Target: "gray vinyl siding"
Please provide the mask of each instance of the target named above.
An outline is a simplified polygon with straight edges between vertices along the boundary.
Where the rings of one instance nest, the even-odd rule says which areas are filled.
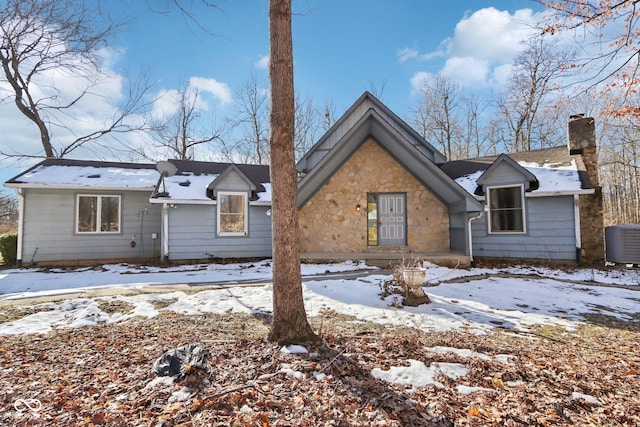
[[[218,258],[258,258],[263,257],[268,258],[272,256],[271,235],[271,217],[266,214],[270,207],[260,206],[249,206],[248,236],[218,236],[216,232],[216,205],[188,205],[184,204],[169,209],[169,250],[168,259],[173,260],[200,260]]]
[[[487,219],[489,213],[485,213],[481,219],[472,222],[473,248],[473,255],[477,257],[530,259],[541,260],[576,261],[576,247],[573,196],[557,196],[555,197],[545,197],[525,198],[526,216],[526,234],[488,234]]]
[[[512,167],[504,163],[500,163],[492,172],[490,177],[484,181],[484,186],[491,186],[495,185],[500,186],[518,184],[524,183],[525,181],[523,175]]]
[[[125,259],[134,259],[144,257],[160,257],[159,239],[152,242],[152,233],[160,234],[161,207],[152,205],[148,202],[150,191],[106,191],[94,190],[24,189],[24,219],[22,261],[27,263],[43,261],[62,261]],[[121,195],[121,215],[120,232],[111,234],[79,234],[75,232],[76,222],[76,194]],[[131,247],[132,238],[136,240],[136,248]],[[146,214],[140,213],[147,209]]]
[[[466,212],[456,213],[450,214],[449,218],[450,248],[452,252],[468,255],[468,234],[466,226],[467,218]]]

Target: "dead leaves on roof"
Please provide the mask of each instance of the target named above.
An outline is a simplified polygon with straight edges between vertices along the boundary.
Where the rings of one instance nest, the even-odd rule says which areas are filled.
[[[47,334],[3,338],[0,344],[0,425],[95,426],[315,426],[322,425],[345,426],[477,426],[640,425],[640,402],[638,393],[640,357],[637,345],[640,334],[624,330],[589,327],[576,332],[537,330],[538,336],[505,331],[479,336],[459,332],[427,333],[404,329],[400,330],[352,322],[336,316],[314,319],[326,345],[311,349],[308,355],[283,354],[278,346],[263,340],[269,327],[263,319],[243,315],[191,316],[164,314],[155,319],[138,319],[126,323],[60,330]],[[410,388],[374,379],[370,370],[409,365],[408,360],[419,360],[425,363],[462,363],[470,372],[456,381],[442,375],[437,379],[444,387],[424,386],[411,393]],[[210,350],[209,370],[192,370],[183,381],[170,383],[151,374],[153,361],[166,350],[194,342]],[[455,353],[429,351],[435,345],[473,350],[476,354],[467,359]],[[41,410],[32,410],[22,402],[41,402]],[[540,337],[552,333],[553,341]]]

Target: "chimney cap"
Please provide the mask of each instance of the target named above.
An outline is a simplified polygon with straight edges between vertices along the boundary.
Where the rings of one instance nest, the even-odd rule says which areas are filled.
[[[578,114],[573,114],[569,116],[570,120],[575,120],[579,119],[584,118],[586,114],[584,113],[576,113]]]

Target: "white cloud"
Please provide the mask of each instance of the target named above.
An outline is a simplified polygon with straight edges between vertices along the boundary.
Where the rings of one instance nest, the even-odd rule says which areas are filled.
[[[266,56],[262,56],[255,64],[255,67],[258,69],[264,70],[268,69],[269,63],[269,55],[264,55]]]
[[[418,58],[419,54],[419,51],[415,48],[401,48],[403,49],[398,49],[397,53],[398,59],[400,63],[403,63],[410,59]]]
[[[163,89],[156,96],[153,104],[153,108],[151,113],[153,118],[158,120],[162,120],[170,117],[177,113],[179,109],[180,99],[180,94],[178,90],[172,89]]]
[[[452,57],[447,60],[440,73],[454,81],[458,82],[465,85],[476,86],[484,84],[490,69],[488,61],[470,57]]]
[[[398,50],[398,61],[405,62],[410,60],[428,61],[438,57],[445,57],[444,61],[439,72],[463,85],[475,86],[493,84],[504,81],[506,68],[524,49],[523,42],[535,32],[534,26],[540,17],[530,9],[521,9],[512,14],[507,11],[501,11],[493,7],[488,7],[476,11],[460,20],[455,28],[453,36],[442,40],[437,50],[421,54],[416,48],[404,48]],[[415,72],[411,79],[411,88],[415,90],[421,75]]]
[[[412,89],[412,93],[418,93],[426,83],[428,83],[434,79],[434,74],[422,71],[414,73],[410,81]]]
[[[201,95],[204,91],[208,93],[218,100],[220,106],[224,106],[233,103],[233,98],[229,86],[225,83],[219,82],[215,79],[211,78],[198,77],[194,76],[189,79],[190,86],[198,90]]]
[[[37,99],[55,99],[61,105],[69,104],[77,98],[72,107],[57,113],[52,110],[42,112],[50,123],[49,130],[54,149],[58,150],[70,144],[77,138],[103,128],[119,115],[119,104],[124,98],[125,78],[112,69],[119,60],[124,51],[112,49],[103,49],[99,54],[101,61],[101,68],[99,73],[94,72],[85,79],[69,69],[76,67],[86,69],[79,58],[74,64],[72,58],[68,58],[69,67],[52,68],[34,76],[30,86],[31,93]],[[43,156],[44,152],[36,125],[19,112],[13,103],[13,92],[5,82],[0,88],[0,92],[5,101],[0,106],[0,115],[3,119],[3,135],[0,139],[0,150],[10,154],[19,154],[31,156]],[[94,157],[100,149],[85,151],[89,157]],[[73,152],[76,157],[82,157],[83,148]]]
[[[512,15],[507,11],[500,11],[493,7],[489,7],[477,11],[460,21],[456,26],[454,34],[450,44],[450,56],[455,57],[467,57],[484,60],[491,62],[505,62],[510,61],[518,55],[523,49],[522,42],[531,36],[534,31],[533,26],[536,21],[531,10],[527,9],[518,10]]]

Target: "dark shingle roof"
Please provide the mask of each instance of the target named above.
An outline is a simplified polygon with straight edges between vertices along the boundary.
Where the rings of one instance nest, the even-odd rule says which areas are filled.
[[[178,168],[178,174],[182,173],[205,174],[221,174],[230,166],[235,165],[249,179],[258,187],[263,183],[269,183],[270,181],[269,166],[265,165],[242,164],[211,162],[206,162],[186,160],[181,160],[171,159],[170,162]]]
[[[569,166],[575,161],[582,189],[592,189],[593,187],[586,171],[584,164],[580,155],[570,155],[566,146],[559,146],[550,148],[507,154],[509,157],[517,162],[524,162],[527,164],[536,164],[541,167],[547,165],[557,167],[564,167]],[[456,179],[480,171],[486,171],[501,154],[494,155],[462,160],[450,161],[440,166],[443,171],[452,179]]]

